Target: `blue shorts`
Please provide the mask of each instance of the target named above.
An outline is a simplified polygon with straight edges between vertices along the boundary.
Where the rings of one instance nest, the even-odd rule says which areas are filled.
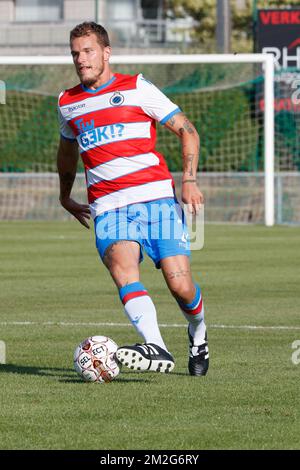
[[[127,240],[139,242],[141,248],[140,255],[140,263],[143,259],[143,249],[153,261],[158,269],[160,266],[160,260],[167,257],[179,255],[183,255],[190,256],[190,246],[187,227],[185,221],[183,210],[175,198],[165,198],[147,202],[131,204],[127,206],[113,210],[105,212],[94,219],[95,226],[96,246],[102,261],[106,250],[111,244],[121,240]]]

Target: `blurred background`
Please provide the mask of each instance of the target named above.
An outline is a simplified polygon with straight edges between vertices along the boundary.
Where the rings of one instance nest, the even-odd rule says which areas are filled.
[[[78,23],[91,20],[101,23],[109,30],[115,53],[134,50],[139,53],[160,52],[197,52],[201,53],[224,52],[254,52],[254,31],[258,8],[275,8],[289,6],[299,6],[299,1],[291,0],[286,1],[270,0],[153,0],[0,0],[0,40],[1,54],[59,54],[69,54],[68,45],[69,31]],[[221,29],[225,29],[223,37]],[[219,31],[216,30],[219,22]]]

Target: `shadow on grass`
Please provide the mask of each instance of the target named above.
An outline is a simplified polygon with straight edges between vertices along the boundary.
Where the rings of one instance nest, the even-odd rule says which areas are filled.
[[[140,378],[128,378],[122,377],[119,375],[114,381],[114,383],[122,384],[123,383],[127,383],[125,384],[132,383],[143,383],[150,382],[144,376]],[[67,378],[60,380],[60,382],[69,383],[78,383],[83,384],[85,385],[89,383],[84,381],[78,377],[69,377],[71,378]]]
[[[0,373],[11,373],[25,375],[35,375],[47,377],[52,377],[59,380],[59,382],[70,383],[86,384],[76,373],[73,369],[69,368],[43,367],[30,366],[26,366],[14,364],[0,364]],[[130,372],[122,371],[122,375],[118,376],[117,381],[119,383],[138,383],[136,382],[144,383],[150,381],[143,375],[138,378],[132,377],[125,377],[126,374],[131,374]]]
[[[31,366],[27,366],[15,364],[0,364],[0,373],[13,373],[25,375],[34,375],[47,376],[51,376],[59,378],[68,377],[75,374],[74,369],[59,368],[53,367]]]

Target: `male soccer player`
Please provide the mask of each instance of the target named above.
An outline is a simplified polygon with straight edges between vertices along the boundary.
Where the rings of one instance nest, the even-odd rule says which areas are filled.
[[[188,322],[189,353],[188,368],[191,376],[204,376],[208,370],[209,358],[203,303],[200,287],[193,281],[189,259],[190,254],[185,224],[176,202],[173,180],[162,155],[155,150],[156,120],[179,137],[182,147],[183,168],[182,185],[182,200],[196,212],[203,201],[203,196],[197,186],[196,177],[199,149],[199,137],[196,130],[179,108],[141,74],[132,76],[112,72],[109,63],[111,49],[107,32],[102,26],[92,22],[86,22],[76,26],[70,33],[71,52],[80,84],[61,93],[59,97],[59,113],[61,136],[58,152],[57,162],[60,181],[60,203],[83,225],[89,229],[88,219],[92,216],[94,220],[97,248],[103,262],[108,269],[116,285],[127,316],[145,343],[120,347],[117,352],[118,360],[133,370],[169,372],[174,368],[174,360],[163,340],[158,326],[155,306],[146,289],[140,281],[139,264],[143,256],[143,249],[151,257],[157,267],[161,269],[168,287]],[[71,192],[76,173],[79,149],[85,168],[89,205],[76,203],[71,197]],[[169,237],[162,236],[165,226],[171,223],[171,218],[174,228]],[[166,215],[166,211],[153,211],[158,208],[169,208]]]

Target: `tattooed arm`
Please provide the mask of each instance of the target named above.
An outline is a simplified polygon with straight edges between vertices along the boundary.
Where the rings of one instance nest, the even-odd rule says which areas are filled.
[[[90,210],[88,204],[79,204],[70,197],[76,174],[78,159],[78,146],[76,141],[74,142],[61,138],[59,145],[57,156],[57,166],[60,183],[60,194],[59,198],[62,206],[69,212],[83,225],[87,228],[90,228],[87,221],[90,217]]]
[[[199,206],[204,202],[204,198],[197,185],[196,175],[197,171],[199,157],[200,141],[198,133],[193,125],[183,113],[177,113],[166,122],[165,126],[179,137],[181,141],[182,150],[183,166],[182,189],[182,201],[190,206],[190,211],[195,213],[199,210]]]

